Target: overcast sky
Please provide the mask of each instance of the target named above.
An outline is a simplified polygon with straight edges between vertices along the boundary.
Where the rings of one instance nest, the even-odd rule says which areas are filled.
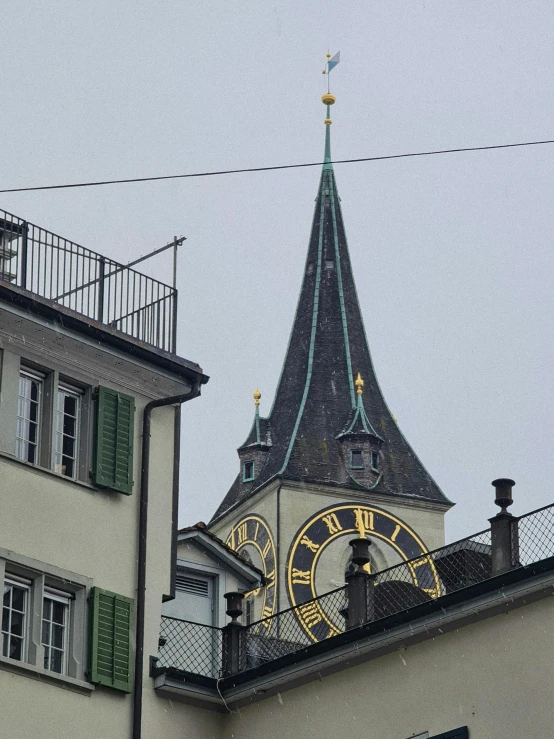
[[[341,52],[341,63],[333,72],[332,151],[336,159],[554,138],[554,3],[547,1],[367,0],[360,2],[203,2],[4,0],[2,14],[0,188],[315,161],[323,158],[323,67],[327,50]],[[377,374],[386,399],[411,445],[455,507],[446,517],[449,541],[485,527],[495,510],[491,480],[502,475],[516,479],[514,514],[552,502],[553,451],[552,329],[554,145],[335,166],[359,296]],[[179,260],[179,354],[199,363],[211,378],[200,399],[184,406],[181,525],[209,519],[239,470],[236,449],[245,439],[253,416],[252,392],[259,385],[263,412],[269,410],[281,368],[299,290],[319,176],[317,167],[296,170],[1,196],[0,207],[124,263],[184,233],[187,238]],[[171,281],[171,258],[162,256],[149,266],[150,274]]]

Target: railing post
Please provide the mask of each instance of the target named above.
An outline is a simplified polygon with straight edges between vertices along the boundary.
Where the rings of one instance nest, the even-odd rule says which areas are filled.
[[[243,614],[242,604],[244,597],[244,593],[236,592],[230,592],[223,595],[227,602],[227,608],[226,613],[233,619],[223,628],[222,653],[223,676],[227,676],[235,674],[239,672],[241,668],[241,648],[242,634],[244,627],[237,619]]]
[[[369,553],[370,540],[359,538],[350,541],[349,543],[353,550],[352,561],[356,567],[354,571],[346,575],[347,593],[348,604],[347,609],[347,628],[351,629],[373,620],[375,611],[374,604],[374,577],[366,572],[363,567],[370,562]]]
[[[519,553],[517,525],[517,519],[506,509],[513,503],[512,488],[515,484],[513,480],[505,478],[501,478],[491,482],[496,490],[495,502],[501,509],[498,514],[489,520],[491,524],[491,546],[492,576],[497,575],[512,569],[518,565]]]
[[[98,315],[97,320],[100,322],[104,322],[104,301],[105,287],[104,283],[105,279],[105,257],[101,256],[99,258],[99,267],[98,290]]]
[[[23,289],[27,289],[27,279],[28,257],[28,226],[27,222],[23,222],[22,227],[21,256],[21,285],[20,285]]]

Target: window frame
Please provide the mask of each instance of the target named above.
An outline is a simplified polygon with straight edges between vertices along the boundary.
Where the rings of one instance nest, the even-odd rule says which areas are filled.
[[[243,462],[242,475],[242,482],[252,482],[255,478],[255,460],[247,460]],[[247,476],[246,472],[247,468],[247,465],[251,465],[251,476]]]
[[[370,460],[371,470],[375,472],[379,472],[379,454],[376,450],[371,450],[370,455]]]
[[[8,654],[4,654],[6,638],[10,640],[14,636],[11,627],[12,620],[13,606],[13,593],[9,607],[10,617],[10,626],[8,630],[0,629],[0,635],[2,646],[0,652],[4,657],[20,662],[27,662],[29,639],[29,628],[31,600],[31,591],[32,581],[7,572],[3,579],[4,590],[6,586],[17,587],[24,591],[24,607],[23,611],[16,611],[23,614],[22,636],[16,635],[15,636],[21,640],[21,659],[14,658]],[[2,607],[2,623],[4,618],[4,610],[6,607],[3,602]]]
[[[82,445],[82,439],[85,430],[83,427],[83,402],[85,394],[85,390],[70,384],[61,379],[56,383],[54,405],[52,416],[53,416],[52,443],[51,448],[52,460],[51,465],[54,472],[68,479],[76,480],[80,479],[81,467],[80,458],[83,452]],[[74,397],[76,401],[75,429],[73,467],[73,474],[69,475],[60,470],[56,469],[56,458],[58,454],[61,458],[60,468],[62,467],[63,457],[68,455],[63,455],[63,440],[66,435],[63,431],[63,426],[60,434],[57,427],[58,417],[60,413],[58,406],[59,397],[62,393],[67,396]],[[58,450],[58,440],[61,436],[61,450]],[[62,410],[62,419],[66,416]]]
[[[363,456],[363,449],[350,449],[350,468],[357,470],[363,469],[365,468]],[[360,454],[361,464],[355,465],[354,462],[354,454]]]
[[[27,357],[16,354],[16,362],[9,380],[9,391],[17,395],[11,420],[14,425],[14,431],[11,439],[12,447],[4,449],[21,462],[49,472],[65,479],[91,485],[91,474],[93,456],[93,386],[63,374],[56,369],[39,364]],[[75,426],[75,441],[74,445],[75,459],[73,475],[67,475],[56,469],[56,461],[58,438],[57,422],[58,410],[58,398],[60,391],[78,397],[78,415]],[[19,450],[19,445],[25,443],[26,439],[18,434],[18,425],[24,421],[20,413],[20,385],[22,376],[40,382],[41,392],[37,430],[37,449],[33,461],[29,461]]]
[[[61,682],[78,690],[90,691],[95,688],[86,679],[86,667],[88,644],[88,597],[93,584],[91,579],[4,549],[0,547],[0,581],[29,582],[27,636],[25,659],[20,660],[3,656],[4,636],[1,632],[0,668],[25,674],[32,673],[55,683]],[[44,667],[45,648],[42,639],[42,627],[45,598],[58,599],[67,599],[67,617],[65,633],[65,673],[59,673]]]
[[[25,363],[20,363],[18,378],[17,405],[16,418],[15,449],[15,456],[19,460],[35,466],[40,466],[44,432],[44,408],[45,386],[46,374],[28,367]],[[20,402],[29,399],[21,395],[21,383],[23,379],[37,383],[38,389],[36,429],[36,436],[34,460],[32,461],[28,459],[28,448],[26,456],[21,456],[18,452],[18,441],[29,446],[31,443],[30,438],[26,438],[18,434],[19,421],[31,423],[31,421],[20,415]]]
[[[41,637],[41,642],[44,652],[44,669],[63,675],[67,674],[69,658],[69,639],[71,624],[71,605],[72,599],[70,594],[47,586],[46,585],[43,590],[41,617],[41,624],[42,628]],[[52,629],[55,625],[61,625],[63,629],[62,648],[55,647],[52,643],[46,644],[44,638],[45,610],[45,601],[62,603],[64,618],[63,624],[56,623],[51,616],[47,621],[50,625],[50,637],[51,639]],[[51,667],[46,667],[47,657],[47,650],[54,650],[62,653],[61,671],[59,673]]]

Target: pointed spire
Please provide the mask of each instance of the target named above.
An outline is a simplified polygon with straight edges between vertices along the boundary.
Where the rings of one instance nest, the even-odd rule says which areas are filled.
[[[247,495],[252,495],[276,477],[349,489],[356,485],[344,457],[343,449],[347,434],[366,436],[368,442],[378,446],[382,457],[382,468],[374,485],[376,492],[387,495],[416,497],[448,504],[447,500],[407,443],[386,405],[375,374],[356,291],[335,175],[331,162],[330,137],[330,108],[336,98],[328,90],[321,99],[327,109],[324,163],[320,179],[301,290],[289,342],[273,404],[267,418],[260,418],[257,401],[255,421],[245,444],[239,451],[261,443],[264,447],[264,465]],[[215,520],[237,502],[244,500],[245,491],[239,475],[215,515]],[[327,64],[329,71],[340,61],[336,55]]]

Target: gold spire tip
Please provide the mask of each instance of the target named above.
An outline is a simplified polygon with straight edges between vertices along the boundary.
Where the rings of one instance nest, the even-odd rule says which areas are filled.
[[[257,408],[260,404],[261,393],[259,391],[257,387],[256,390],[253,395],[255,405]]]
[[[355,385],[357,389],[356,391],[358,395],[362,395],[363,392],[364,382],[359,372],[358,373],[355,381]]]

